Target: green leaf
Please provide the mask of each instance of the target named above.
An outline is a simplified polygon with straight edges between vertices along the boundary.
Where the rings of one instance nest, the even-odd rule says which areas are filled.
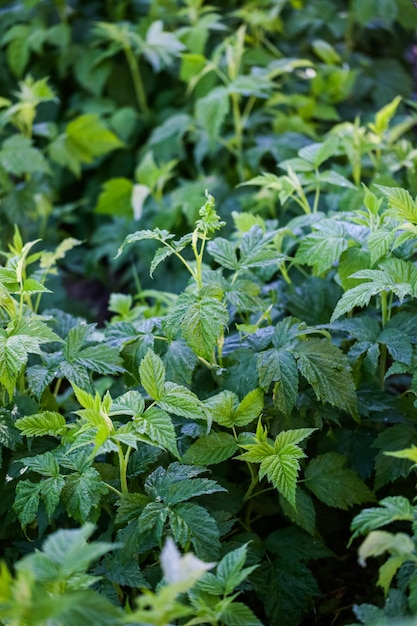
[[[207,466],[219,463],[231,457],[238,449],[237,444],[233,436],[227,433],[211,431],[210,433],[201,437],[188,448],[182,458],[184,463],[188,463]]]
[[[50,340],[49,338],[43,339],[42,334],[39,336],[36,335],[36,326],[32,325],[18,324],[15,327],[12,322],[6,330],[0,328],[0,383],[3,384],[10,396],[13,395],[16,383],[22,367],[26,364],[28,357],[30,353],[39,354],[41,353],[40,345]],[[46,326],[44,327],[55,336]],[[35,333],[33,336],[26,333]]]
[[[222,592],[225,596],[231,594],[238,585],[246,579],[248,575],[259,566],[256,565],[245,568],[244,567],[247,555],[247,543],[226,554],[219,563],[216,570],[216,577],[222,587]]]
[[[373,446],[379,450],[375,460],[375,488],[379,489],[386,484],[394,481],[401,477],[406,477],[410,473],[411,465],[410,461],[405,458],[397,458],[386,455],[386,452],[392,452],[408,448],[417,444],[417,435],[414,427],[410,424],[396,424],[389,427],[380,433],[375,440]]]
[[[315,536],[316,528],[316,514],[313,501],[309,494],[307,493],[298,486],[296,490],[295,506],[293,506],[280,494],[279,501],[284,513],[289,519],[311,535]]]
[[[305,471],[305,485],[312,491],[316,497],[329,506],[342,509],[347,510],[353,505],[371,501],[375,499],[373,494],[355,472],[350,469],[346,468],[346,460],[344,456],[334,452],[330,452],[318,456],[310,461]]]
[[[395,231],[391,229],[379,229],[372,232],[368,238],[368,244],[370,255],[371,265],[375,265],[379,260],[387,255],[391,251],[395,241]]]
[[[35,520],[39,506],[40,498],[40,483],[35,484],[28,480],[24,480],[19,482],[16,487],[16,494],[13,508],[17,515],[22,528],[24,529]]]
[[[297,363],[292,351],[285,349],[279,349],[273,348],[258,354],[257,366],[259,377],[259,385],[266,391],[268,391],[271,383],[275,381],[274,394],[274,400],[278,409],[285,415],[289,416],[295,404],[298,393],[298,378]]]
[[[315,231],[303,238],[298,249],[295,257],[298,262],[306,264],[313,267],[314,275],[319,275],[324,273],[331,269],[334,264],[338,261],[343,251],[347,249],[349,244],[349,239],[345,228],[343,224],[336,220],[327,218],[322,220],[314,225]]]
[[[135,432],[139,435],[146,434],[148,442],[169,451],[179,459],[179,453],[177,447],[177,440],[175,430],[170,416],[163,410],[155,406],[151,406],[141,415],[137,415],[134,419],[134,426]]]
[[[57,376],[66,378],[78,387],[86,389],[90,389],[90,378],[89,371],[94,371],[101,374],[114,374],[123,372],[122,361],[119,355],[120,348],[105,344],[103,335],[95,334],[95,324],[88,325],[83,323],[71,328],[68,332],[62,351],[56,355],[58,371]]]
[[[55,456],[49,451],[42,454],[39,454],[32,457],[24,457],[20,459],[20,462],[26,465],[29,469],[42,475],[42,476],[55,477],[59,474],[59,466]]]
[[[89,518],[95,515],[102,497],[107,492],[107,488],[101,480],[100,476],[96,469],[91,467],[80,473],[71,474],[66,478],[65,485],[61,493],[63,502],[69,515],[81,524],[85,523]]]
[[[296,350],[297,365],[301,373],[311,385],[318,399],[331,404],[347,411],[352,415],[357,415],[357,402],[354,384],[348,360],[342,351],[327,340],[311,338],[299,343]]]
[[[231,602],[221,613],[221,619],[225,626],[262,626],[262,624],[249,607],[240,602]]]
[[[16,420],[15,425],[21,432],[24,435],[29,437],[38,436],[44,436],[48,435],[53,436],[59,436],[64,434],[67,429],[66,420],[61,414],[51,411],[44,411],[46,412],[30,415]]]
[[[30,47],[29,43],[30,27],[25,24],[16,24],[10,28],[2,39],[2,43],[8,43],[7,50],[7,61],[14,75],[20,78],[22,76],[30,58]]]
[[[21,135],[14,135],[4,141],[0,154],[0,165],[7,172],[16,176],[21,176],[25,174],[41,173],[52,174],[47,162],[40,150],[32,146],[32,141],[28,138]]]
[[[252,574],[251,581],[264,607],[267,618],[267,624],[275,624],[281,626],[295,626],[302,623],[302,617],[311,607],[312,599],[320,595],[316,580],[306,565],[300,561],[283,556],[271,562],[265,563]]]
[[[265,542],[265,546],[268,551],[283,560],[300,561],[309,561],[328,557],[333,555],[331,551],[318,537],[314,537],[308,534],[304,531],[294,526],[288,526],[274,531],[268,535]]]
[[[196,356],[189,346],[181,339],[169,341],[168,347],[162,358],[166,369],[166,374],[168,379],[174,382],[185,385],[191,385],[192,380],[192,376],[198,360]]]
[[[310,144],[305,147],[300,149],[298,153],[299,157],[306,160],[316,168],[317,168],[325,161],[336,153],[339,142],[339,138],[336,134],[332,134],[322,143],[316,143]]]
[[[352,536],[351,541],[361,534],[366,534],[371,531],[396,521],[406,521],[413,522],[417,507],[413,507],[408,499],[402,496],[390,496],[383,499],[379,502],[379,507],[370,508],[362,510],[352,521],[350,530],[354,531]]]
[[[155,400],[159,400],[163,398],[165,394],[164,386],[165,382],[165,368],[161,358],[150,349],[148,349],[147,353],[140,363],[139,370],[142,385],[150,396]]]
[[[76,153],[78,159],[84,163],[91,163],[95,157],[101,156],[124,145],[113,132],[108,129],[104,122],[99,119],[98,115],[94,114],[86,114],[79,116],[68,124],[66,128],[67,140],[72,151]]]
[[[385,328],[378,337],[378,342],[386,345],[389,353],[395,360],[408,365],[411,365],[412,353],[412,345],[408,336],[400,330],[395,328]]]
[[[90,522],[78,529],[62,529],[52,534],[44,541],[41,554],[52,562],[58,566],[55,573],[55,578],[51,582],[58,580],[68,580],[69,577],[83,572],[97,559],[114,548],[119,546],[115,544],[100,541],[86,542],[94,532],[94,526]],[[34,555],[30,555],[23,560],[24,564],[30,563]]]
[[[162,398],[157,401],[159,407],[168,412],[190,419],[206,419],[206,416],[202,408],[203,405],[195,394],[185,387],[171,382],[166,382],[164,385],[164,394]]]
[[[143,54],[151,65],[155,72],[160,71],[163,67],[171,64],[175,57],[179,57],[181,52],[185,47],[183,43],[171,32],[163,30],[163,24],[162,20],[155,20],[150,25],[146,34],[145,45],[142,50]]]
[[[206,132],[212,144],[219,138],[222,125],[229,111],[229,96],[226,87],[217,87],[209,92],[206,96],[198,99],[196,104],[195,111],[197,122]]]
[[[346,291],[355,287],[359,284],[365,281],[353,277],[358,271],[370,268],[371,261],[369,252],[355,246],[350,246],[341,255],[339,260],[338,271],[342,287]]]
[[[206,509],[199,505],[188,502],[183,502],[176,506],[173,512],[174,515],[170,515],[170,522],[172,531],[175,539],[176,532],[184,538],[183,529],[184,525],[194,547],[195,552],[198,557],[205,561],[212,561],[218,558],[220,551],[219,530],[215,519],[210,515]],[[180,545],[184,548],[189,540]],[[180,524],[177,520],[181,520]]]
[[[179,296],[175,305],[168,314],[166,318],[167,330],[174,335],[179,329],[186,342],[197,355],[203,357],[211,362],[213,349],[214,349],[220,336],[229,320],[228,312],[224,304],[215,298],[208,296],[198,296],[184,292]]]
[[[392,211],[396,219],[408,221],[412,223],[417,223],[417,202],[413,199],[408,191],[402,188],[394,187],[388,187],[381,185],[376,185],[377,188],[380,189],[388,201],[388,206]]]
[[[231,426],[236,426],[241,427],[249,424],[259,417],[264,405],[264,396],[263,392],[260,388],[256,388],[245,395],[234,413]]]
[[[220,237],[218,237],[214,240],[209,242],[207,246],[208,252],[217,263],[226,268],[234,271],[240,268],[236,252],[236,245],[230,241]]]
[[[180,464],[175,461],[166,470],[159,466],[147,479],[145,485],[145,489],[147,493],[158,501],[162,501],[168,506],[173,506],[197,496],[204,495],[226,490],[214,481],[209,479],[196,477],[205,469]]]
[[[106,181],[99,196],[97,204],[94,210],[96,213],[103,214],[112,215],[116,217],[120,217],[131,218],[133,214],[132,203],[132,194],[134,186],[132,182],[128,179],[119,177],[121,178],[113,178]]]
[[[379,556],[388,551],[389,553],[402,556],[404,560],[414,554],[415,549],[414,542],[410,536],[404,533],[398,533],[394,534],[386,531],[371,531],[358,550],[359,562],[362,566],[366,564],[366,559],[370,556]]]
[[[298,459],[305,457],[305,454],[297,444],[313,433],[315,429],[310,429],[306,428],[284,431],[279,434],[276,439],[273,446],[263,439],[267,433],[262,434],[262,439],[259,438],[259,425],[256,436],[257,443],[240,446],[249,451],[242,454],[239,459],[251,462],[260,462],[259,477],[261,479],[266,476],[276,489],[295,507],[296,482],[300,467]]]
[[[331,317],[331,322],[333,322],[344,314],[350,311],[356,307],[364,307],[368,305],[372,297],[382,292],[391,287],[391,282],[384,272],[378,272],[373,281],[360,284],[350,289],[344,294],[337,304]],[[359,272],[357,272],[351,276],[359,278]]]
[[[40,483],[40,493],[43,501],[44,501],[49,520],[51,520],[54,513],[59,503],[61,493],[63,488],[65,484],[65,480],[63,476],[59,475],[57,476],[48,478],[44,480]]]
[[[257,267],[268,267],[272,265],[276,267],[279,260],[279,256],[274,241],[277,231],[271,230],[265,233],[259,225],[255,224],[250,230],[244,233],[241,239],[239,247],[239,269],[247,269]]]

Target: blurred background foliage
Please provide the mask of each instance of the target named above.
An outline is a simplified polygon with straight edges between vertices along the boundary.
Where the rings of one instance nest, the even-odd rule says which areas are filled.
[[[65,305],[91,319],[104,319],[110,291],[138,292],[149,286],[148,269],[152,246],[115,262],[114,257],[122,239],[135,228],[166,228],[180,235],[194,224],[206,187],[215,196],[221,215],[230,226],[232,211],[247,211],[282,223],[297,214],[297,206],[290,197],[284,213],[276,193],[263,186],[255,195],[253,186],[238,186],[265,171],[279,173],[279,163],[294,157],[304,145],[322,140],[331,130],[343,139],[333,162],[337,171],[355,184],[394,181],[416,193],[415,156],[412,145],[415,105],[417,12],[410,0],[337,0],[333,1],[273,0],[218,1],[190,0],[135,0],[105,1],[25,0],[0,4],[0,220],[0,248],[6,251],[16,223],[24,240],[42,238],[47,246],[55,246],[67,235],[84,242],[66,257],[62,282],[52,285],[56,305]],[[358,190],[332,188],[322,198],[322,211],[343,201],[350,207],[362,197]],[[395,107],[395,130],[375,126],[375,113],[401,95]],[[177,292],[184,284],[184,276],[169,266],[159,277],[161,288]]]

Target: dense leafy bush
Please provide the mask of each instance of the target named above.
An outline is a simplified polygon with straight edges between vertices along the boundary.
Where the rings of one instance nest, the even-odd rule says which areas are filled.
[[[412,65],[417,12],[406,0],[301,3],[273,0],[205,4],[202,0],[98,2],[26,1],[1,7],[0,180],[3,264],[0,270],[0,370],[1,518],[0,623],[21,625],[140,624],[204,624],[234,626],[320,624],[396,624],[417,614],[415,519],[416,409],[417,185]]]

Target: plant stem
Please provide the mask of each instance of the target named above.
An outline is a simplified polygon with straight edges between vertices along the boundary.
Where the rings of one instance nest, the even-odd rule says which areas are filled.
[[[124,45],[124,52],[128,63],[132,78],[135,92],[139,108],[143,113],[149,113],[149,109],[148,105],[145,91],[137,60],[136,59],[132,49],[129,45]]]
[[[312,212],[317,213],[320,194],[320,190],[319,173],[317,169],[315,171],[317,183],[316,181],[315,195],[314,198],[313,208]]]
[[[232,106],[234,126],[235,137],[236,147],[237,169],[238,177],[240,182],[244,181],[243,151],[242,121],[239,104],[239,94],[235,93],[231,93],[230,95],[232,102]]]
[[[121,490],[123,495],[128,495],[127,476],[126,477],[127,471],[127,465],[130,454],[131,448],[129,447],[125,456],[123,453],[122,446],[118,443],[118,452],[119,460],[120,474]]]

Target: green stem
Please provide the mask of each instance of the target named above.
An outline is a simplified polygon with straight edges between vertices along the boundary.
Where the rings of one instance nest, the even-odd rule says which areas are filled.
[[[121,490],[123,495],[128,495],[129,491],[128,492],[127,479],[127,465],[130,454],[131,448],[129,447],[125,456],[123,453],[122,446],[118,443],[118,452],[119,460],[120,474]]]
[[[206,234],[204,231],[201,236],[201,240],[200,251],[198,251],[197,244],[198,240],[198,236],[195,230],[193,240],[191,245],[196,261],[196,272],[191,271],[197,283],[197,285],[199,292],[202,288],[202,273],[203,257],[206,240]]]
[[[243,144],[242,125],[242,121],[239,104],[239,95],[235,93],[231,93],[232,106],[234,126],[236,147],[237,166],[237,170],[240,182],[244,181],[243,154]]]
[[[316,213],[318,209],[319,200],[320,194],[320,183],[318,179],[319,175],[319,173],[317,169],[315,171],[317,181],[316,184],[314,200],[313,207],[313,213]]]
[[[380,294],[381,307],[382,325],[384,327],[388,320],[389,313],[388,312],[388,306],[387,293],[388,292],[384,291]]]
[[[174,255],[177,256],[187,269],[191,275],[196,281],[197,279],[196,272],[192,269],[188,262],[186,261],[182,255],[171,246],[165,242],[161,242],[172,250]]]
[[[249,470],[251,477],[251,481],[249,486],[243,498],[243,503],[244,503],[251,498],[252,494],[258,483],[258,476],[257,472],[255,472],[251,464],[247,462],[247,466]]]
[[[123,495],[123,493],[118,490],[114,487],[108,483],[104,483],[108,488],[120,497],[124,496]]]
[[[128,63],[132,78],[135,92],[139,108],[143,113],[149,113],[149,109],[148,105],[145,91],[142,79],[137,61],[131,47],[125,44],[124,48],[124,52]]]
[[[56,381],[53,392],[53,396],[56,398],[58,396],[59,390],[63,380],[62,378],[58,378]]]

